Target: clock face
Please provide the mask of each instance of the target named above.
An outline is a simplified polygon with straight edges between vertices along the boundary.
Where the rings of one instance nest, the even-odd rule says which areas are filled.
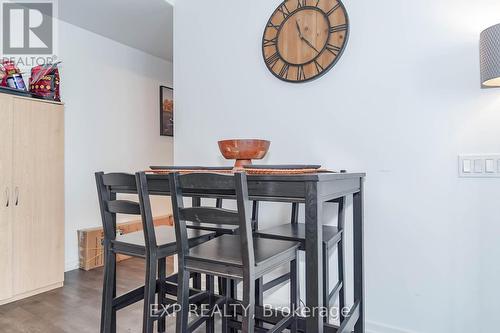
[[[266,65],[273,74],[280,79],[289,82],[305,82],[320,77],[333,67],[342,54],[347,42],[349,29],[347,13],[342,3],[338,0],[285,0],[274,12],[268,22],[264,32],[262,45],[263,55]]]

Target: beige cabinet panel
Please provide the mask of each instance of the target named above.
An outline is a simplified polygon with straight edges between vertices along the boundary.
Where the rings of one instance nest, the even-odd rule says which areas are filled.
[[[13,198],[14,204],[12,208],[13,222],[12,226],[13,234],[13,288],[14,294],[20,294],[43,288],[64,281],[64,275],[64,117],[63,106],[20,98],[13,98],[13,178]]]
[[[13,296],[12,285],[12,221],[11,217],[12,191],[12,141],[13,135],[12,128],[13,124],[12,99],[10,96],[0,95],[0,241],[0,301],[9,298]]]

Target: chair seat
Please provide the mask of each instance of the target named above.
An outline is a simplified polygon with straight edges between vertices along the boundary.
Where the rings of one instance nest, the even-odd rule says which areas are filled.
[[[193,259],[240,267],[243,267],[241,251],[241,242],[240,235],[223,235],[200,245],[191,248],[187,257]],[[255,259],[255,266],[260,266],[273,261],[276,257],[285,256],[290,253],[295,253],[300,244],[297,242],[259,238],[254,237],[253,240]]]
[[[172,246],[176,244],[175,228],[168,226],[160,226],[155,228],[155,233],[157,244],[160,247]],[[144,233],[143,231],[138,231],[130,233],[121,235],[117,235],[116,240],[118,242],[144,247],[145,246]],[[213,232],[201,230],[188,230],[188,239],[193,240],[200,238],[206,238],[211,236],[215,236],[215,233]]]
[[[305,243],[306,238],[305,225],[304,223],[289,223],[281,225],[262,230],[255,231],[255,234],[260,237],[272,239],[276,239],[301,242],[303,247]],[[329,245],[336,243],[340,240],[342,235],[342,231],[339,231],[337,227],[326,225],[322,225],[323,233],[323,243]]]
[[[218,234],[234,234],[239,227],[235,225],[215,224],[198,223],[190,222],[186,222],[186,226],[188,229],[197,230],[201,230],[215,232]]]

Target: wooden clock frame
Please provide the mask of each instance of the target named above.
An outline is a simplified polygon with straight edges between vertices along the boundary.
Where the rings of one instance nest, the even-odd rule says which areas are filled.
[[[292,1],[285,0],[278,6],[269,19],[264,30],[262,40],[262,55],[266,66],[274,76],[283,81],[291,83],[302,83],[312,81],[320,78],[332,69],[337,63],[342,56],[347,46],[350,32],[350,26],[349,17],[346,9],[341,0],[337,0],[337,5],[328,12],[326,12],[317,6],[321,0],[297,0],[298,6],[293,10],[288,10],[287,3]],[[306,9],[320,11],[329,23],[329,29],[328,37],[325,44],[319,53],[312,59],[302,64],[293,64],[285,60],[280,51],[277,45],[281,31],[285,23],[298,12]],[[327,48],[332,34],[336,32],[334,29],[341,26],[345,26],[345,34],[341,47],[334,50],[337,52],[334,59],[325,67],[319,71],[316,60],[323,54]],[[274,66],[278,60],[282,62],[287,66],[302,67],[315,63],[318,74],[302,79],[289,79],[288,76],[283,77],[281,72],[274,72],[272,64],[274,60]],[[272,56],[266,58],[266,47],[269,47],[271,41],[266,39],[266,34],[269,29],[277,29],[275,45],[276,51]],[[344,12],[345,23],[335,26],[331,21],[329,17],[331,12],[340,9]],[[278,14],[284,17],[278,26],[273,23],[273,18]],[[297,78],[300,74],[300,70],[297,68]],[[309,5],[306,3],[311,3],[316,5]],[[275,59],[270,59],[273,55]]]

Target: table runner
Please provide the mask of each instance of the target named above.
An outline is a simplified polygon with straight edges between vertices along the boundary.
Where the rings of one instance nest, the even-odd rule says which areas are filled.
[[[263,169],[259,168],[259,169],[246,168],[244,169],[234,169],[230,170],[224,169],[218,170],[214,169],[206,170],[201,169],[197,170],[195,169],[167,169],[147,170],[146,173],[163,174],[169,174],[174,172],[178,172],[182,174],[193,173],[216,173],[231,174],[240,171],[244,171],[248,174],[253,175],[295,175],[299,174],[322,173],[334,173],[326,169]]]

